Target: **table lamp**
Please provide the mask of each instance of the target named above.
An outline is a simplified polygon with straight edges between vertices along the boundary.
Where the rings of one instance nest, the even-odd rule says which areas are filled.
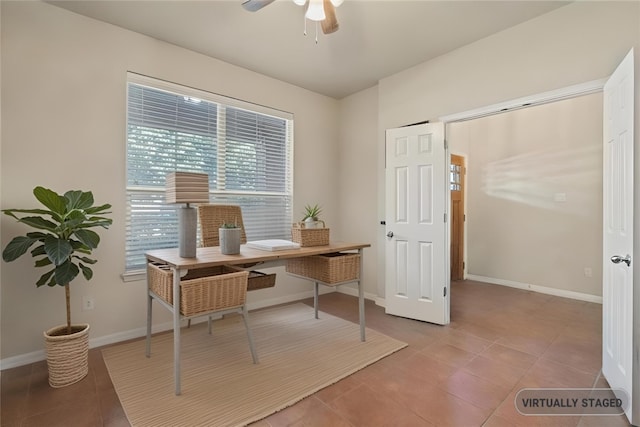
[[[207,174],[184,172],[174,172],[167,175],[166,180],[166,203],[186,204],[178,209],[179,231],[179,256],[185,258],[196,258],[197,234],[197,210],[193,207],[189,206],[190,203],[209,203],[209,182]]]

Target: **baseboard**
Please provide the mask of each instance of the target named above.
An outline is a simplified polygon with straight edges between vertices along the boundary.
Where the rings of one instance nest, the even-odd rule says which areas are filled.
[[[353,296],[358,297],[358,291],[357,289],[346,286],[336,287],[337,292]],[[364,298],[369,300],[376,301],[378,298],[378,296],[370,293],[369,292],[365,292],[364,294]]]
[[[89,339],[89,348],[99,347],[146,336],[146,327],[142,327],[125,331]],[[0,360],[0,370],[4,370],[37,362],[47,359],[44,349],[32,352],[6,358]],[[308,298],[313,297],[313,290],[298,293],[280,297],[251,302],[247,304],[249,310],[253,310],[277,305],[296,301]],[[153,325],[152,329],[152,333],[168,331],[173,329],[173,322],[167,322]],[[320,287],[319,292],[321,294],[335,292],[335,288],[324,287]],[[206,321],[206,317],[192,319],[192,323],[195,324]],[[182,322],[186,326],[186,320]],[[354,295],[357,296],[357,290]]]
[[[578,292],[559,289],[513,281],[493,278],[483,276],[468,274],[466,279],[469,280],[499,285],[551,295],[578,300],[602,304],[602,297]]]

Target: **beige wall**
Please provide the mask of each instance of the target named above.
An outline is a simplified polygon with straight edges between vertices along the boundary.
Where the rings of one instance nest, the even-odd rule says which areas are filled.
[[[467,153],[467,267],[468,274],[497,282],[509,282],[547,287],[598,296],[602,294],[602,95],[598,93],[463,122],[454,123],[448,128],[452,153],[456,153],[458,146],[466,147]],[[590,278],[585,275],[585,267],[591,270]]]
[[[2,94],[1,208],[34,207],[38,204],[30,193],[35,186],[44,185],[61,192],[71,189],[92,190],[99,203],[112,203],[114,224],[108,231],[101,231],[102,243],[95,253],[98,259],[93,280],[85,284],[81,278],[72,284],[72,319],[76,322],[90,322],[92,342],[107,337],[114,339],[142,332],[146,321],[145,285],[143,281],[124,283],[119,276],[124,271],[125,223],[125,93],[126,72],[131,71],[291,112],[295,115],[295,145],[294,214],[297,219],[305,203],[322,203],[328,225],[339,223],[339,182],[335,160],[338,156],[338,101],[172,45],[84,17],[41,2],[1,2]],[[43,348],[41,331],[65,322],[64,293],[61,287],[37,289],[34,284],[39,275],[32,266],[33,260],[25,258],[2,266],[1,287],[1,359],[39,351]],[[249,302],[257,306],[289,299],[311,289],[310,285],[279,273],[277,287],[252,293]],[[3,248],[13,236],[26,230],[3,215],[1,220]],[[81,298],[84,294],[95,298],[95,310],[81,312]],[[166,310],[156,309],[155,324],[170,321]]]
[[[99,201],[114,203],[114,225],[103,237],[94,281],[74,285],[74,320],[92,323],[92,337],[112,337],[144,326],[144,282],[123,283],[119,276],[124,266],[124,138],[125,72],[130,70],[295,113],[295,215],[300,213],[305,203],[321,203],[326,209],[325,219],[332,228],[332,238],[365,239],[379,246],[366,250],[366,291],[384,297],[384,273],[383,230],[376,225],[384,216],[384,129],[402,125],[604,77],[610,74],[629,49],[636,46],[636,70],[640,69],[640,5],[636,2],[578,2],[382,80],[378,86],[347,98],[340,102],[174,46],[39,3],[0,2],[2,41],[2,100],[1,207],[30,206],[32,187],[43,183],[60,191],[70,188],[92,189]],[[27,259],[1,266],[2,359],[42,349],[40,334],[44,328],[63,322],[64,298],[59,289],[36,289],[33,284],[38,276]],[[261,291],[251,297],[257,305],[298,293],[301,287],[279,276],[278,289]],[[2,217],[2,245],[22,229]],[[89,294],[96,299],[96,310],[80,312],[80,297]],[[169,319],[159,310],[158,323]],[[636,76],[636,106],[640,88]],[[640,242],[640,227],[637,223],[636,232]],[[82,178],[69,172],[76,169]]]
[[[640,2],[576,2],[442,56],[381,80],[379,85],[378,160],[378,208],[380,217],[384,217],[384,130],[427,119],[435,120],[443,116],[602,78],[610,75],[631,48],[636,47],[636,71],[640,68]],[[640,104],[640,75],[636,72],[636,106]],[[384,277],[384,262],[381,256],[377,263],[380,277]],[[636,129],[640,129],[640,109],[636,109]],[[378,291],[380,296],[384,295],[384,282],[379,280]],[[580,292],[594,292],[592,285],[585,285]],[[384,233],[378,233],[378,244],[384,245]],[[636,188],[640,188],[640,174],[636,174]],[[371,202],[365,207],[372,210],[375,203]],[[640,229],[635,228],[640,243]]]
[[[366,296],[370,298],[376,298],[378,280],[376,263],[378,247],[375,236],[381,228],[376,208],[367,208],[371,203],[375,203],[377,196],[376,180],[378,172],[375,167],[377,159],[376,145],[377,141],[378,90],[376,86],[340,100],[340,120],[339,149],[336,163],[339,174],[339,182],[336,190],[339,196],[339,210],[341,214],[338,232],[347,241],[368,242],[372,247],[364,250],[364,285]],[[346,285],[351,287],[354,294],[358,288],[354,285]],[[340,291],[346,291],[344,286]]]

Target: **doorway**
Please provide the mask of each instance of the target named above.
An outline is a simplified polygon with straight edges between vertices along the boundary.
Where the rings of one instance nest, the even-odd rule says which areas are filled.
[[[466,169],[464,208],[467,214],[464,233],[466,279],[499,284],[599,303],[601,288],[602,235],[593,231],[602,228],[602,92],[600,92],[448,124],[447,139],[452,152],[463,155]],[[454,255],[451,253],[451,269],[453,274]],[[452,230],[452,245],[455,234]]]
[[[464,224],[465,220],[464,199],[465,180],[466,170],[464,157],[452,154],[450,165],[451,220],[450,269],[451,281],[464,280]]]

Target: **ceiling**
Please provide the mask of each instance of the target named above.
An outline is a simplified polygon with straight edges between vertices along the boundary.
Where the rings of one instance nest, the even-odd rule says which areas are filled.
[[[279,0],[257,12],[247,12],[241,6],[242,0],[174,1],[116,1],[112,0],[70,1],[53,0],[48,3],[219,59],[292,84],[338,99],[375,85],[380,79],[568,4],[564,1],[502,1],[358,0],[347,0],[336,10],[340,28],[338,32],[328,35],[319,32],[317,45],[315,41],[315,23],[307,20],[307,35],[303,35],[304,9],[289,0]]]

